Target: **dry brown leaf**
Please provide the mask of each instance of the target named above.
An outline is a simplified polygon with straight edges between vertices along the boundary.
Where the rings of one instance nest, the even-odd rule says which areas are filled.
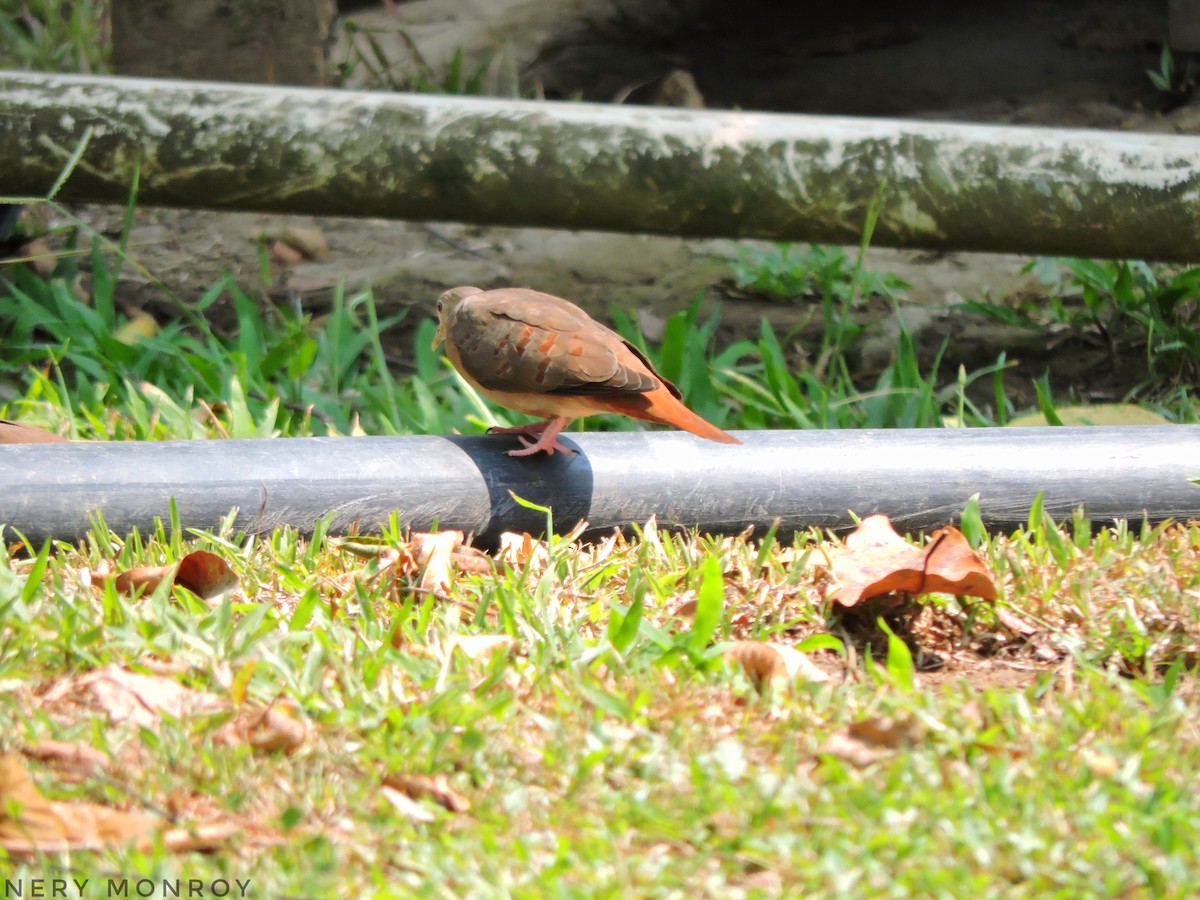
[[[22,751],[26,757],[40,761],[81,768],[107,770],[112,762],[107,754],[89,745],[78,743],[46,740]]]
[[[7,420],[0,419],[0,444],[37,443],[66,442],[67,439],[41,428]]]
[[[467,798],[450,786],[444,773],[433,776],[390,773],[383,780],[383,785],[404,795],[412,800],[429,799],[451,812],[461,813],[470,810],[470,804]]]
[[[462,531],[447,531],[436,533],[420,533],[412,535],[412,543],[416,549],[417,563],[423,567],[420,583],[421,589],[444,593],[449,590],[453,582],[453,552],[463,543],[464,537]]]
[[[411,821],[423,824],[435,821],[437,817],[432,811],[414,800],[401,791],[385,785],[380,789],[383,796],[402,814]]]
[[[698,600],[695,595],[695,591],[688,590],[680,599],[676,606],[669,610],[668,615],[672,617],[690,618],[695,616],[698,606]]]
[[[447,655],[451,655],[457,649],[470,660],[476,660],[489,658],[499,650],[511,648],[515,642],[511,636],[506,634],[482,635],[469,635],[455,634],[447,641]]]
[[[394,569],[399,575],[411,575],[419,570],[419,565],[413,550],[408,544],[397,548],[387,548],[382,558],[381,570],[386,567]]]
[[[798,548],[794,547],[786,547],[775,554],[775,561],[785,567],[792,567],[798,564],[807,569],[819,565],[822,559],[822,554],[811,547]],[[768,560],[764,560],[764,565],[768,565]]]
[[[988,600],[995,600],[997,596],[995,584],[983,561],[970,545],[965,536],[955,526],[948,526],[932,533],[926,549],[927,559],[925,569],[925,578],[919,593],[947,593],[959,596],[970,596]]]
[[[367,584],[383,576],[400,577],[412,575],[420,570],[415,546],[410,543],[402,544],[398,547],[359,538],[351,539],[329,538],[331,545],[348,552],[359,558],[376,562],[374,567],[369,566],[360,571],[344,573],[329,580],[329,585],[341,592],[352,590],[355,583]]]
[[[25,243],[19,250],[19,256],[38,274],[45,278],[51,277],[57,267],[58,259],[45,237],[37,237]]]
[[[1027,637],[1037,634],[1040,630],[1037,626],[1020,616],[1005,609],[1001,606],[996,606],[995,613],[1000,623],[1014,633],[1022,637]]]
[[[850,608],[867,599],[898,591],[913,593],[920,582],[924,561],[924,554],[920,549],[909,544],[896,533],[885,516],[877,515],[866,518],[856,530],[847,537],[843,547],[830,549],[827,553],[831,559],[830,567],[833,583],[831,598],[835,603]]]
[[[452,564],[457,571],[479,574],[490,574],[493,570],[493,561],[487,554],[477,548],[464,545],[454,550],[452,554]]]
[[[270,244],[270,254],[273,261],[281,266],[292,266],[303,262],[305,258],[302,252],[296,249],[286,242],[282,240],[276,240]]]
[[[91,695],[114,723],[129,721],[140,727],[154,728],[163,714],[178,719],[217,712],[227,708],[227,704],[216,695],[186,688],[173,679],[135,673],[111,664],[101,669],[63,680],[49,690],[43,697],[44,702],[51,703],[74,694]]]
[[[798,682],[816,683],[828,681],[830,677],[814,665],[805,654],[788,645],[752,640],[735,641],[724,650],[725,658],[738,662],[759,690],[781,687]]]
[[[213,737],[215,742],[227,745],[246,744],[256,750],[269,753],[280,751],[290,755],[307,740],[311,733],[311,724],[291,702],[281,701],[253,710],[243,710],[233,719],[222,726]]]
[[[1080,754],[1083,762],[1094,775],[1103,778],[1110,778],[1117,774],[1120,768],[1117,759],[1111,755],[1093,749],[1089,747],[1084,747]]]
[[[934,533],[924,548],[911,545],[896,533],[886,516],[876,515],[867,518],[846,538],[844,547],[826,548],[832,579],[830,598],[839,605],[849,608],[869,599],[897,592],[913,595],[934,592],[980,597],[986,600],[995,600],[995,585],[982,560],[975,552],[958,529],[949,526]]]
[[[528,533],[503,532],[500,537],[500,546],[496,557],[514,569],[519,569],[532,561],[535,566],[541,566],[548,562],[548,551],[544,543],[536,539]]]
[[[162,842],[166,849],[176,853],[193,852],[209,852],[219,849],[227,843],[229,839],[242,830],[240,826],[232,822],[215,822],[196,825],[189,828],[173,828],[162,833]]]
[[[0,848],[15,856],[26,857],[38,854],[126,845],[147,840],[154,821],[146,814],[134,811],[123,811],[93,804],[52,801],[43,796],[33,783],[19,756],[8,754],[0,756]]]
[[[49,800],[38,790],[18,756],[10,754],[0,756],[0,848],[17,857],[26,858],[41,854],[133,845],[143,849],[152,845],[155,820],[147,814],[136,810],[125,811],[95,804]],[[187,828],[170,829],[161,835],[162,843],[173,852],[214,850],[240,829],[232,823],[206,823]]]
[[[918,739],[920,731],[916,720],[911,718],[896,720],[884,717],[876,717],[852,723],[843,731],[833,734],[816,752],[817,756],[833,756],[860,768],[870,765],[889,755],[891,751],[914,744]]]
[[[329,256],[329,247],[328,242],[322,230],[316,227],[290,224],[278,230],[264,232],[264,239],[284,244],[304,259],[321,259]]]
[[[831,756],[849,763],[858,768],[864,768],[878,761],[888,755],[886,751],[854,739],[841,731],[830,736],[816,751],[816,757]]]
[[[164,579],[173,579],[176,565],[168,566],[138,566],[113,576],[114,585],[117,592],[130,595],[140,590],[145,594],[153,593]]]
[[[186,588],[203,599],[210,599],[234,587],[238,582],[237,576],[223,559],[209,551],[200,550],[189,553],[174,565],[136,567],[116,575],[114,581],[115,588],[119,592],[132,595],[140,589],[143,594],[153,593],[163,580],[170,579],[175,584]]]
[[[187,554],[179,563],[174,578],[176,584],[184,587],[203,599],[210,599],[236,586],[238,582],[237,576],[223,559],[209,551],[199,550]]]
[[[873,717],[850,723],[847,727],[847,732],[850,737],[871,745],[888,749],[895,749],[916,743],[920,730],[917,721],[913,718],[893,719],[889,717]]]
[[[292,246],[299,250],[307,259],[321,259],[329,256],[329,247],[328,242],[321,229],[314,227],[290,225],[285,228],[284,239]]]

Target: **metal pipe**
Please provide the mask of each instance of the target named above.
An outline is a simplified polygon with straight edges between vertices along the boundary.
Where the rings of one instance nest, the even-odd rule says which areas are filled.
[[[168,518],[169,498],[175,497],[184,527],[213,528],[234,507],[239,508],[238,528],[255,533],[286,525],[309,531],[320,516],[334,512],[332,532],[377,530],[395,510],[402,523],[420,531],[436,525],[474,533],[483,545],[493,544],[503,531],[543,533],[545,516],[516,504],[509,492],[553,509],[555,530],[564,531],[586,519],[593,535],[656,517],[660,525],[734,534],[753,524],[760,532],[778,520],[784,533],[813,526],[842,529],[852,524],[850,514],[886,513],[903,529],[930,529],[955,519],[970,496],[978,492],[984,521],[995,530],[1023,525],[1037,493],[1043,492],[1046,512],[1061,521],[1083,506],[1095,522],[1200,518],[1200,489],[1188,480],[1200,476],[1200,426],[1149,427],[739,432],[743,446],[716,445],[679,432],[571,433],[564,438],[581,452],[574,457],[509,458],[514,438],[496,435],[0,445],[0,521],[38,543],[49,537],[74,541],[86,534],[92,512],[99,509],[115,533],[152,529],[154,517]]]
[[[837,243],[858,242],[872,200],[883,190],[883,207],[872,240],[882,246],[1200,261],[1200,137],[1137,133],[473,98],[28,73],[0,73],[0,196],[48,192],[90,129],[86,150],[58,196],[64,200],[124,203],[140,161],[140,202],[155,205],[408,219]]]

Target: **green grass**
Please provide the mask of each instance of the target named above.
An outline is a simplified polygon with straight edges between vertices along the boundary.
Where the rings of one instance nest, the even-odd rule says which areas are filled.
[[[1200,268],[1156,267],[1141,261],[1105,261],[1065,258],[1038,260],[1026,267],[1043,284],[1045,295],[1011,304],[969,300],[964,306],[1008,324],[1047,328],[1057,326],[1079,334],[1091,334],[1102,339],[1114,357],[1132,353],[1142,355],[1147,377],[1146,386],[1169,384],[1193,385],[1200,376]]]
[[[588,547],[559,542],[546,562],[498,575],[459,576],[447,600],[410,593],[411,579],[370,578],[373,563],[283,530],[267,536],[163,534],[136,547],[100,530],[81,548],[55,545],[48,556],[0,559],[0,714],[10,750],[53,740],[81,742],[122,761],[110,776],[70,781],[54,766],[30,764],[47,794],[66,799],[179,810],[181,822],[232,821],[250,834],[211,856],[108,850],[6,864],[8,876],[252,877],[254,896],[560,895],[617,896],[667,893],[866,896],[1186,896],[1198,888],[1195,677],[1187,672],[1200,632],[1200,530],[1104,531],[1093,541],[1044,524],[984,544],[983,555],[1006,582],[1001,604],[1042,625],[1038,642],[1066,659],[1040,664],[1019,641],[992,657],[973,649],[1002,630],[989,610],[930,604],[906,639],[948,660],[941,674],[912,671],[911,653],[889,654],[890,673],[859,655],[835,681],[759,698],[741,674],[715,663],[710,642],[747,637],[797,642],[812,634],[844,634],[837,618],[813,599],[818,580],[811,569],[780,563],[771,545],[680,536]],[[309,738],[290,756],[216,741],[224,716],[104,728],[86,705],[44,701],[43,690],[74,672],[153,660],[182,670],[171,678],[231,701],[240,672],[247,705],[287,698],[313,726]],[[223,556],[240,576],[240,588],[209,605],[178,591],[134,600],[79,585],[82,571],[176,558],[185,547],[203,547]],[[393,774],[442,776],[471,806],[458,814],[420,800],[433,821],[414,822],[391,806],[380,785]],[[908,740],[859,769],[824,750],[852,722],[881,715],[907,723]],[[443,654],[453,635],[499,633],[513,637],[514,649],[483,662]],[[687,590],[706,594],[715,583],[717,604],[711,627],[668,614]],[[607,626],[636,607],[632,629]],[[828,668],[841,672],[839,656],[816,654]],[[1137,647],[1113,633],[1143,637]]]
[[[521,87],[516,55],[510,44],[505,44],[480,62],[467,63],[462,46],[456,47],[449,60],[440,70],[429,63],[407,30],[401,27],[364,26],[348,17],[337,22],[345,37],[347,50],[337,69],[337,83],[343,86],[352,84],[366,89],[469,96],[532,97],[534,92]]]
[[[107,71],[110,50],[107,32],[105,0],[82,0],[65,4],[55,0],[0,0],[0,69],[97,73]]]

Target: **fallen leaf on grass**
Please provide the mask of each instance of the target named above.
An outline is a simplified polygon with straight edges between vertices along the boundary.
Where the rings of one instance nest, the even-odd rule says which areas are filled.
[[[496,558],[512,568],[519,569],[532,561],[535,567],[544,565],[548,560],[548,553],[545,543],[534,538],[528,533],[503,532],[500,537],[500,544]]]
[[[242,832],[242,827],[233,822],[211,822],[191,826],[187,828],[173,828],[163,832],[161,838],[164,847],[174,853],[197,852],[211,852],[221,847],[233,836]]]
[[[46,740],[22,751],[25,756],[43,762],[81,768],[107,770],[111,762],[108,755],[90,745],[60,741]]]
[[[16,856],[28,857],[38,854],[126,845],[148,839],[153,823],[148,815],[134,811],[127,812],[93,804],[48,800],[35,786],[19,756],[7,754],[0,757],[0,848]]]
[[[382,795],[402,814],[411,821],[423,824],[430,823],[436,820],[436,815],[426,807],[412,799],[402,792],[385,784],[381,789]]]
[[[864,768],[877,762],[888,755],[887,751],[852,738],[841,731],[830,736],[816,751],[816,757],[832,757],[848,763],[858,768]]]
[[[146,566],[136,567],[116,575],[114,581],[116,591],[130,595],[141,589],[146,595],[156,590],[162,581],[169,579],[176,585],[184,587],[203,599],[210,599],[236,586],[239,580],[227,563],[215,554],[201,549],[188,554],[175,564],[164,566]]]
[[[894,749],[915,744],[920,732],[918,722],[912,716],[897,720],[889,717],[872,717],[850,723],[847,727],[847,732],[850,737],[868,744],[889,749]]]
[[[460,531],[446,531],[435,533],[418,533],[412,535],[411,541],[418,565],[423,567],[420,588],[445,593],[453,583],[455,570],[482,574],[491,572],[493,564],[488,556],[476,548],[464,545],[464,534]]]
[[[485,553],[477,548],[464,545],[455,549],[451,556],[454,567],[456,571],[478,574],[490,574],[493,570],[494,564],[491,558]]]
[[[156,820],[139,810],[120,810],[97,804],[51,800],[44,796],[35,786],[19,756],[7,754],[0,757],[0,849],[16,857],[26,858],[43,854],[133,845],[144,849],[152,846]],[[173,852],[214,850],[240,829],[232,823],[218,822],[167,830],[160,835],[163,845]]]
[[[91,697],[107,714],[113,723],[129,721],[138,726],[152,729],[163,715],[178,719],[217,712],[227,708],[227,704],[217,695],[187,688],[170,678],[135,673],[111,664],[106,667],[62,680],[42,697],[44,703],[54,703],[73,696],[77,698]]]
[[[291,702],[279,701],[260,708],[242,711],[233,719],[223,725],[214,736],[214,742],[226,745],[246,744],[256,750],[269,753],[280,751],[290,755],[307,740],[311,733],[311,724]]]
[[[829,676],[813,664],[805,654],[788,645],[750,640],[732,642],[724,651],[724,657],[740,664],[759,690],[781,687],[798,682],[816,683],[828,681]]]
[[[851,723],[844,731],[833,734],[816,752],[817,757],[832,756],[860,768],[870,765],[888,756],[891,751],[915,744],[921,732],[915,719],[908,718],[897,720],[885,717],[875,717]]]
[[[478,635],[472,635],[454,634],[447,642],[447,656],[451,655],[457,649],[470,660],[476,660],[489,658],[499,650],[506,650],[512,647],[516,641],[508,634]]]
[[[224,560],[209,551],[198,550],[187,554],[179,563],[174,578],[175,584],[186,588],[203,599],[209,599],[226,591],[237,585],[238,580],[236,575]]]
[[[1086,746],[1080,753],[1082,760],[1089,770],[1095,775],[1102,778],[1111,778],[1118,773],[1120,767],[1116,758],[1109,754],[1098,751]]]
[[[390,570],[397,576],[406,576],[421,572],[420,589],[443,593],[448,591],[454,579],[454,571],[488,574],[493,570],[493,562],[485,553],[477,548],[464,544],[464,535],[460,530],[434,533],[414,533],[398,547],[361,536],[350,539],[330,539],[332,545],[365,559],[380,560],[376,570],[365,573],[369,581]],[[353,573],[350,578],[362,578],[364,573]]]
[[[453,569],[452,556],[454,551],[463,541],[463,532],[449,531],[436,534],[415,535],[414,540],[420,539],[417,543],[417,562],[424,567],[419,584],[422,589],[444,593],[449,590],[453,581]]]
[[[1037,626],[1020,616],[1005,609],[1001,606],[997,606],[994,611],[1000,623],[1014,633],[1022,637],[1028,637],[1036,634],[1040,631]]]
[[[470,804],[467,798],[450,786],[448,780],[444,774],[433,776],[392,773],[385,776],[383,780],[384,786],[400,793],[412,800],[429,799],[451,812],[461,813],[470,810]]]
[[[986,600],[994,600],[997,595],[995,585],[982,560],[957,528],[949,526],[931,534],[925,546],[918,547],[908,543],[896,533],[886,516],[876,515],[863,520],[858,529],[847,537],[843,546],[826,549],[832,580],[830,599],[847,609],[871,598],[898,592],[914,595],[936,592],[979,597]]]
[[[695,617],[698,607],[698,601],[693,590],[688,590],[681,597],[675,606],[668,611],[668,615],[672,617],[687,618]]]

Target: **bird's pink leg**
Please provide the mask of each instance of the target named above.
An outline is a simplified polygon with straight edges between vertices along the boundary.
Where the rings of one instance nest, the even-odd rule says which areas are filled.
[[[508,455],[514,457],[529,456],[544,450],[550,456],[557,450],[569,456],[576,452],[557,440],[557,436],[570,421],[572,417],[556,416],[542,422],[527,426],[503,429],[496,429],[496,432],[517,434],[522,444],[522,449],[508,451]],[[535,442],[527,439],[526,434],[541,434],[540,438]]]

